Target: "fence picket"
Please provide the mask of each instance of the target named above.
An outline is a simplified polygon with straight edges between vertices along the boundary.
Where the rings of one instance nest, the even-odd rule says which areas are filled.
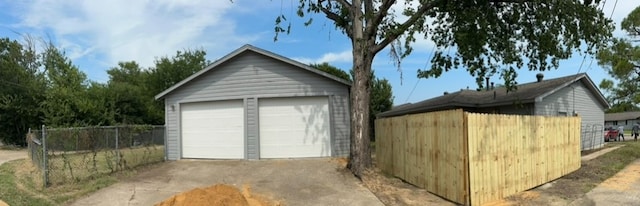
[[[580,151],[582,147],[580,117],[553,117],[483,114],[469,113],[458,110],[451,110],[386,118],[376,120],[376,130],[377,150],[377,165],[385,172],[460,204],[480,205],[539,185],[557,178],[576,170],[580,167]]]

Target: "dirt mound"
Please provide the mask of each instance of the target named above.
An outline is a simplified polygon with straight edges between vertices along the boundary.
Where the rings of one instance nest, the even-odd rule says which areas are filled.
[[[211,205],[232,206],[280,206],[280,203],[274,203],[258,196],[252,195],[248,186],[244,186],[242,194],[239,189],[233,186],[221,184],[217,184],[206,188],[196,188],[189,191],[178,194],[160,203],[156,204],[156,206],[207,206]]]

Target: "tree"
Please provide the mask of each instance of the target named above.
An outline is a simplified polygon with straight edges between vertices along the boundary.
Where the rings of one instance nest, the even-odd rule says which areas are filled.
[[[117,67],[113,67],[107,71],[110,77],[108,84],[109,96],[114,108],[114,121],[121,124],[134,124],[157,123],[158,121],[152,117],[156,112],[151,112],[154,105],[153,93],[147,91],[148,89],[145,82],[149,74],[144,72],[140,66],[134,61],[129,62],[119,62]]]
[[[81,126],[89,124],[86,120],[92,111],[92,106],[88,100],[87,95],[87,86],[88,82],[85,74],[66,57],[64,52],[55,47],[51,42],[46,47],[42,57],[44,69],[47,77],[47,87],[45,91],[45,100],[42,105],[44,116],[43,122],[47,125],[56,127]]]
[[[184,51],[177,51],[176,55],[170,58],[166,57],[163,57],[155,61],[155,67],[148,70],[147,84],[148,88],[147,90],[150,94],[155,95],[165,90],[193,74],[199,71],[212,62],[206,60],[206,52],[203,50],[186,50]],[[164,111],[163,102],[159,102],[155,101],[154,107],[150,108],[149,114],[152,119],[154,124],[162,124],[164,121]]]
[[[378,114],[383,112],[388,111],[392,108],[394,96],[393,97],[391,84],[389,83],[387,79],[380,79],[375,77],[372,72],[372,80],[370,106],[370,122],[373,124],[370,124],[370,130],[371,134],[370,139],[375,141],[375,126],[373,123],[376,118]]]
[[[310,13],[322,13],[351,40],[352,47],[354,78],[351,95],[353,111],[351,115],[352,137],[349,167],[356,176],[360,177],[363,171],[371,165],[369,142],[370,111],[369,107],[371,84],[371,66],[375,56],[391,44],[390,53],[399,67],[400,60],[413,52],[411,45],[419,34],[432,39],[439,48],[432,60],[432,67],[428,70],[418,72],[419,77],[438,77],[442,72],[462,67],[469,71],[471,75],[476,77],[479,87],[485,75],[500,73],[509,89],[515,85],[516,70],[525,66],[525,58],[528,69],[542,71],[558,67],[559,60],[569,58],[574,51],[583,51],[593,53],[593,48],[603,43],[611,34],[611,23],[597,7],[599,1],[586,0],[582,3],[578,0],[479,0],[475,1],[461,0],[430,0],[406,1],[404,11],[397,13],[391,7],[398,2],[394,0],[299,0],[297,15],[303,18]],[[276,41],[279,33],[290,33],[291,24],[285,27],[286,16],[282,13],[275,20]],[[450,55],[447,48],[455,47],[455,54]],[[312,22],[312,16],[305,22],[306,26]]]
[[[618,84],[614,84],[614,81],[607,79],[603,79],[599,87],[608,93],[607,98],[613,106],[606,112],[614,112],[635,111],[639,110],[640,98],[640,46],[636,44],[640,39],[640,7],[636,7],[621,23],[621,28],[626,31],[630,38],[614,38],[608,46],[600,50],[597,55],[598,62]]]
[[[193,74],[199,71],[211,63],[206,60],[206,52],[203,50],[186,50],[184,51],[177,51],[176,55],[170,58],[164,57],[155,60],[155,67],[150,69],[149,85],[154,95],[163,91]]]
[[[24,45],[17,41],[6,38],[0,40],[0,142],[7,144],[25,145],[25,140],[24,136],[30,127],[36,127],[42,123],[39,118],[41,115],[40,105],[43,98],[44,80],[42,73],[38,69],[40,61],[32,43],[27,37]]]
[[[376,77],[373,71],[371,73],[371,86],[370,95],[371,97],[369,105],[370,113],[369,117],[369,121],[372,122],[375,120],[377,114],[390,110],[393,104],[393,98],[391,85],[387,79],[380,79]],[[350,70],[349,74],[343,70],[333,66],[325,62],[321,64],[311,64],[310,66],[350,82],[354,74],[354,70]],[[370,128],[370,139],[375,141],[375,128],[372,123],[369,128]]]
[[[314,68],[330,74],[347,81],[352,83],[352,79],[349,73],[348,73],[343,70],[333,66],[326,62],[319,64],[310,64],[310,66]]]

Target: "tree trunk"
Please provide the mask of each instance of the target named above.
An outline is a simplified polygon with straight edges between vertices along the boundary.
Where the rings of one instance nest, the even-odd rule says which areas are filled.
[[[356,177],[361,177],[363,171],[371,166],[370,142],[369,129],[370,122],[369,118],[370,84],[371,66],[373,58],[373,54],[370,50],[376,43],[363,35],[363,15],[359,6],[361,1],[354,0],[353,4],[356,8],[352,10],[354,18],[352,32],[353,61],[354,81],[351,90],[351,105],[352,109],[351,116],[351,130],[352,134],[351,138],[349,167]]]
[[[360,177],[363,171],[371,166],[370,139],[370,132],[369,128],[370,122],[369,116],[370,88],[370,79],[372,58],[365,54],[365,55],[356,56],[356,49],[354,49],[354,82],[351,89],[351,104],[352,102],[351,124],[352,136],[351,141],[350,168],[356,177]]]
[[[372,165],[370,146],[370,132],[369,128],[370,124],[370,107],[371,70],[373,59],[376,53],[372,49],[376,46],[375,35],[365,34],[364,16],[362,10],[362,0],[353,0],[351,9],[352,23],[350,38],[352,42],[352,47],[354,79],[351,89],[351,125],[350,158],[348,166],[356,177],[361,178],[363,172]]]

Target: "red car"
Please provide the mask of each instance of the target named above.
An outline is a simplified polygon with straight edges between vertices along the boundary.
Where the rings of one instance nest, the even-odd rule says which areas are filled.
[[[605,128],[604,135],[604,140],[605,142],[614,141],[618,141],[618,130],[611,127],[610,127],[606,129]]]

